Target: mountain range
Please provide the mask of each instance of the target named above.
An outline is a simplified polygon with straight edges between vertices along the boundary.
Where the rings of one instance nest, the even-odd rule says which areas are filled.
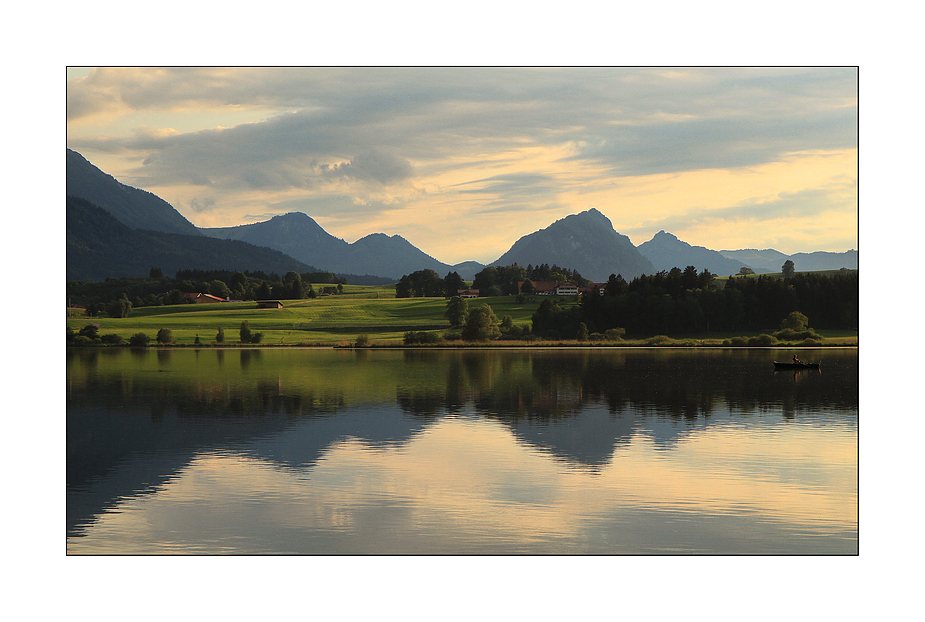
[[[224,228],[203,228],[199,231],[209,237],[238,240],[279,250],[301,261],[338,274],[372,274],[397,280],[404,275],[421,269],[432,269],[442,276],[455,270],[464,279],[471,280],[484,266],[476,262],[467,262],[455,265],[446,264],[428,255],[400,236],[375,233],[366,236],[351,244],[328,233],[310,217],[300,212],[291,212],[263,222]]]
[[[233,227],[197,228],[164,200],[151,193],[122,184],[87,161],[77,152],[67,149],[67,280],[100,280],[107,277],[144,276],[156,265],[169,274],[183,268],[253,270],[276,273],[325,271],[343,275],[352,284],[393,282],[417,270],[432,269],[442,276],[454,271],[468,281],[486,266],[474,261],[450,265],[431,257],[400,236],[374,232],[350,244],[330,234],[306,214],[295,212],[273,217],[267,221]],[[565,217],[516,241],[510,249],[489,265],[556,265],[578,271],[584,278],[603,283],[613,273],[627,278],[690,265],[720,275],[736,274],[744,266],[759,272],[779,272],[785,260],[792,259],[798,271],[857,268],[858,251],[785,254],[772,249],[756,250],[716,251],[688,244],[664,230],[636,248],[626,235],[616,232],[608,218],[595,208]]]

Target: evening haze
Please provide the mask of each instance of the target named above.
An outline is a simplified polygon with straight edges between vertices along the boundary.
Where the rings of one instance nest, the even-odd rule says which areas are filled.
[[[495,261],[519,238],[568,215],[596,208],[637,246],[664,229],[691,244],[715,249],[772,248],[785,253],[858,249],[858,71],[855,67],[721,68],[476,68],[296,68],[135,68],[92,68],[69,68],[67,76],[67,146],[119,181],[161,196],[198,227],[223,227],[258,222],[286,212],[305,212],[329,232],[350,242],[374,232],[401,235],[424,252],[446,263]]]

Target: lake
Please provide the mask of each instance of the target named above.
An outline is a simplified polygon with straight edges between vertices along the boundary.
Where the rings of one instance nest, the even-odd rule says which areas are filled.
[[[858,554],[858,354],[856,349],[667,349],[649,348],[340,350],[330,349],[67,349],[67,554],[735,554]],[[788,360],[795,352],[802,360],[821,361],[821,371],[774,372],[772,359]]]

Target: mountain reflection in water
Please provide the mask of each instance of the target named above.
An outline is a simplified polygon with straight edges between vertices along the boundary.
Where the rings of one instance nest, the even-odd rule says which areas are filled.
[[[301,349],[179,350],[69,349],[67,355],[67,531],[69,552],[79,552],[80,542],[129,501],[160,496],[207,456],[252,460],[305,480],[321,476],[317,465],[336,456],[353,455],[355,472],[369,474],[368,465],[386,455],[400,457],[421,439],[450,441],[447,431],[465,435],[478,430],[495,436],[471,435],[483,443],[495,443],[505,429],[523,449],[509,458],[515,466],[525,460],[524,449],[549,458],[556,467],[602,473],[643,441],[659,452],[674,452],[684,441],[712,433],[745,445],[755,439],[736,436],[743,429],[757,435],[789,422],[819,440],[835,429],[849,453],[856,452],[858,389],[857,350],[814,350],[812,357],[823,361],[823,371],[810,377],[773,373],[774,350],[661,350],[657,349],[507,350],[321,350]],[[461,533],[459,541],[487,538],[476,552],[670,552],[670,547],[556,548],[556,537],[538,549],[518,544],[495,549],[485,534]],[[819,547],[824,551],[857,553],[857,483],[840,502],[848,508],[847,526],[837,543]],[[728,550],[720,545],[687,545],[686,552],[806,552],[803,536],[770,548],[755,544],[754,550]],[[520,481],[505,488],[508,501],[534,495],[533,506],[546,504],[552,493],[533,482]],[[295,552],[326,552],[320,526],[300,525],[300,532],[314,532]],[[405,535],[395,534],[394,546],[373,550],[329,550],[333,552],[423,552],[401,549]],[[261,552],[258,548],[214,545],[215,552]],[[463,451],[472,456],[487,447],[447,447],[447,451]],[[397,491],[378,511],[398,503],[408,492]],[[775,467],[765,463],[755,481],[764,480]],[[666,508],[642,508],[640,521],[652,520],[648,513]],[[456,482],[452,495],[475,484]],[[849,455],[849,465],[856,479],[856,456]],[[799,485],[818,489],[814,480]],[[704,473],[717,465],[704,463]],[[178,552],[210,552],[205,548]]]

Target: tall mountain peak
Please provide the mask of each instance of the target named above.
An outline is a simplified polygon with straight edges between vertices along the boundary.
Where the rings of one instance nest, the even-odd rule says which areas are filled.
[[[491,265],[500,266],[515,264],[524,266],[531,264],[555,264],[578,271],[583,277],[599,282],[606,281],[610,274],[619,274],[628,279],[642,274],[655,272],[651,263],[635,249],[628,237],[615,231],[610,220],[596,208],[591,209],[559,219],[547,227],[522,237],[503,255]]]

